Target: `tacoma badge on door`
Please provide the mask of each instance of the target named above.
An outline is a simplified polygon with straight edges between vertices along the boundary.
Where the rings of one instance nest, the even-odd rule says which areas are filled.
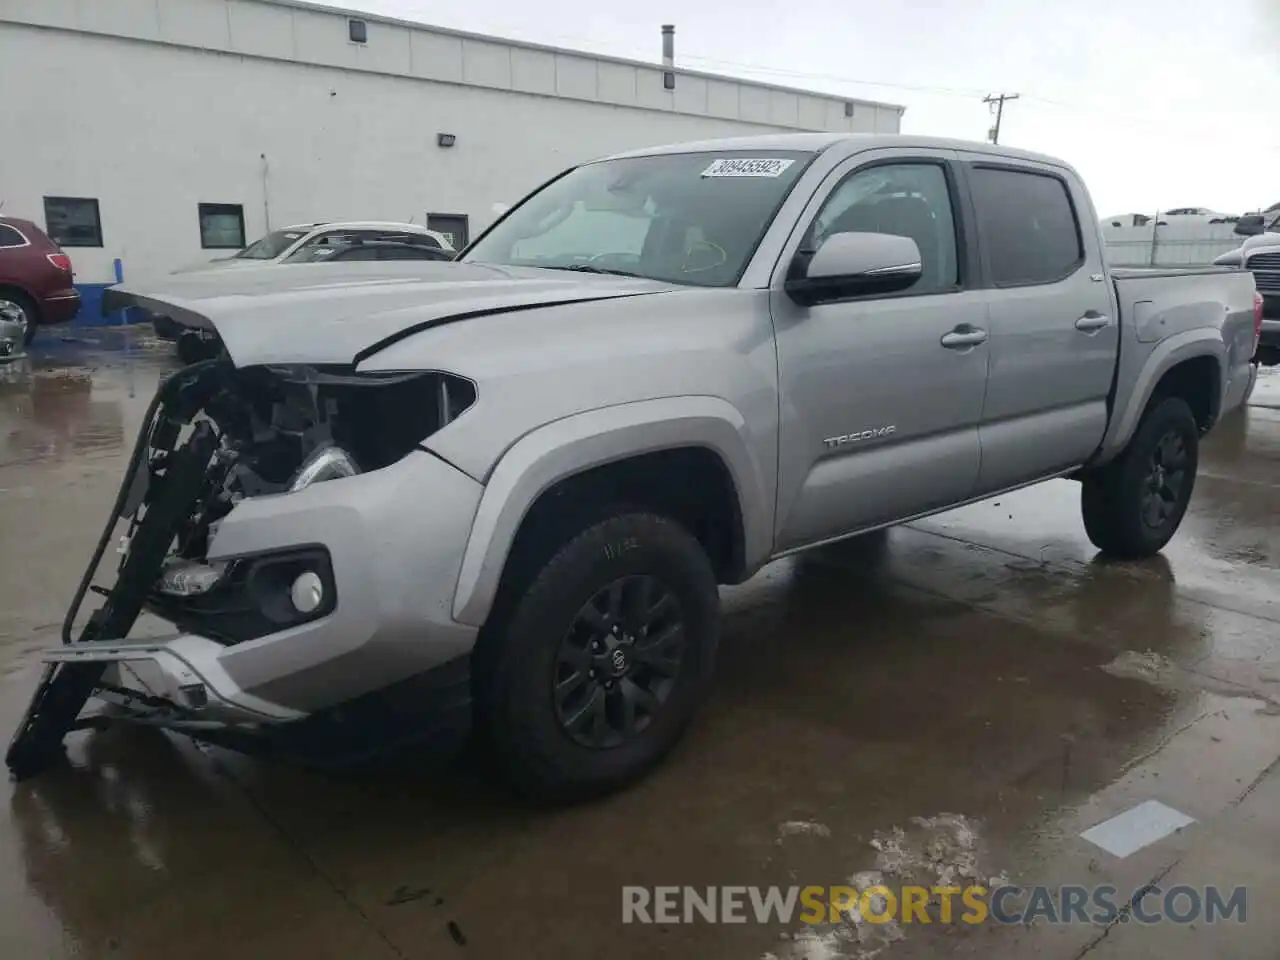
[[[874,439],[882,439],[893,434],[897,428],[894,424],[855,432],[849,434],[827,438],[823,442],[826,448],[833,449],[859,441]]]

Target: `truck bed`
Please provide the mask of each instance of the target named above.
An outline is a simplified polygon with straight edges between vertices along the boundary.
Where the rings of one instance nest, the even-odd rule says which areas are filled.
[[[1112,421],[1103,444],[1103,455],[1115,451],[1131,434],[1143,409],[1141,401],[1155,385],[1148,381],[1162,365],[1147,363],[1157,350],[1168,350],[1173,342],[1182,350],[1198,339],[1225,345],[1218,388],[1220,404],[1209,404],[1214,413],[1234,407],[1246,391],[1254,348],[1253,279],[1247,272],[1225,267],[1208,266],[1184,268],[1124,268],[1110,270],[1120,319],[1120,346],[1112,405]]]

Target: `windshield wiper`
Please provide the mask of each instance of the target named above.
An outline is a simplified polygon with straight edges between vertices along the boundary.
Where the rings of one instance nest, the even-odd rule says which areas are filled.
[[[640,274],[623,270],[599,267],[593,264],[584,263],[582,264],[547,266],[543,269],[547,269],[609,275],[638,278],[642,278]]]

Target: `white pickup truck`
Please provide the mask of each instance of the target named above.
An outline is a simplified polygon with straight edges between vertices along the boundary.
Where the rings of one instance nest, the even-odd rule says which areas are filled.
[[[707,142],[638,151],[572,168],[515,206],[454,262],[280,265],[269,269],[215,271],[107,291],[106,307],[137,305],[203,330],[217,351],[161,385],[106,529],[7,761],[17,775],[30,775],[55,756],[88,696],[110,702],[114,719],[159,724],[232,747],[336,759],[480,730],[519,787],[560,796],[609,788],[641,774],[678,740],[708,684],[718,641],[718,583],[740,583],[775,558],[1059,476],[1079,480],[1087,534],[1108,554],[1136,558],[1158,552],[1178,528],[1193,490],[1199,437],[1250,390],[1261,309],[1249,274],[1234,270],[1108,271],[1089,194],[1072,168],[1053,158],[989,146],[914,137],[813,134]],[[104,602],[78,634],[74,617],[119,523],[129,545]],[[128,637],[144,606],[176,626],[170,639]]]
[[[1234,233],[1249,238],[1238,248],[1221,255],[1214,261],[1215,265],[1236,267],[1246,269],[1253,275],[1257,289],[1263,300],[1263,314],[1259,345],[1255,359],[1263,366],[1280,366],[1280,211],[1273,208],[1262,214],[1252,214],[1240,217]]]

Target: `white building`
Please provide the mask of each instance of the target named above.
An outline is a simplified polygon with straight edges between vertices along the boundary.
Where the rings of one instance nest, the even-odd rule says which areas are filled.
[[[224,254],[228,248],[286,224],[332,219],[428,221],[476,236],[502,207],[569,165],[600,155],[657,143],[776,130],[897,132],[904,108],[451,31],[287,0],[0,0],[0,196],[4,213],[41,223],[71,253],[79,279],[91,285],[112,281],[118,260],[127,275],[164,271]]]

